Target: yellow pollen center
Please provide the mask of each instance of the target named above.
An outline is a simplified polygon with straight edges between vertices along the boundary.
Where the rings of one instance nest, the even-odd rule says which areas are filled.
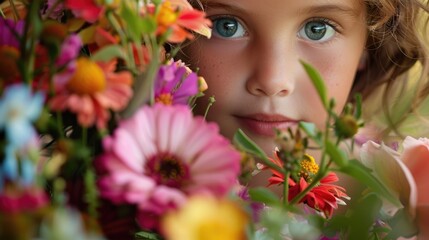
[[[178,15],[173,9],[170,2],[169,1],[165,1],[162,5],[158,15],[157,17],[157,21],[160,25],[165,26],[169,26],[175,23],[178,16]]]
[[[307,154],[305,154],[304,157],[304,159],[300,162],[301,170],[299,174],[300,176],[306,178],[304,179],[309,180],[310,175],[313,175],[318,173],[319,167],[314,158],[311,156]]]
[[[90,95],[101,91],[105,89],[106,85],[106,81],[105,76],[103,71],[96,63],[91,61],[87,58],[79,58],[76,62],[76,68],[75,72],[67,84],[67,89],[72,92],[81,95],[89,94]]]
[[[155,101],[161,103],[163,103],[165,105],[172,105],[173,101],[173,96],[169,93],[163,93],[161,94],[157,97],[156,97]]]

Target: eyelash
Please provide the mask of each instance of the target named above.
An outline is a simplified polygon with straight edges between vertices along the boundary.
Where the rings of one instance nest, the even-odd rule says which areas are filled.
[[[233,15],[225,14],[219,14],[221,15],[216,15],[208,16],[208,17],[213,23],[218,20],[224,18],[230,18],[235,20],[239,24],[240,24],[245,32],[244,37],[249,35],[249,33],[246,26],[241,19]],[[213,29],[212,30],[213,32]]]
[[[309,22],[314,21],[318,21],[326,24],[333,28],[336,32],[341,33],[339,24],[327,18],[319,17],[313,17],[315,18],[311,18],[305,21],[304,25]]]

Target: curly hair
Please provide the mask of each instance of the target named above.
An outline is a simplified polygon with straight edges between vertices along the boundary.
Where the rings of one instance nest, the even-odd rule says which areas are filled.
[[[366,47],[367,54],[366,67],[364,71],[359,72],[353,87],[353,92],[359,92],[365,97],[371,94],[376,87],[385,84],[386,88],[383,94],[383,105],[388,106],[390,93],[394,84],[401,83],[405,84],[409,78],[407,71],[417,63],[421,63],[422,69],[419,81],[420,86],[414,100],[413,106],[417,106],[429,95],[429,46],[428,37],[429,7],[428,0],[364,0],[367,8],[368,36]],[[390,114],[388,108],[382,108],[389,119]],[[391,122],[393,130],[398,122],[395,123]],[[412,106],[410,112],[414,110]]]

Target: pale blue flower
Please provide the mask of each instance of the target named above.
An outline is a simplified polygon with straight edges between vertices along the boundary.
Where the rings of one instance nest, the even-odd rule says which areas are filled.
[[[3,161],[0,165],[0,193],[3,188],[5,179],[19,184],[23,186],[30,186],[34,182],[36,169],[34,164],[30,157],[27,153],[29,148],[34,147],[30,144],[22,149],[18,149],[15,145],[9,144],[4,148],[4,157]]]
[[[18,85],[12,85],[5,89],[4,93],[0,101],[0,130],[4,130],[8,142],[18,148],[25,145],[30,139],[36,135],[32,122],[38,118],[43,108],[44,96],[40,93],[32,93],[30,87],[20,84]]]

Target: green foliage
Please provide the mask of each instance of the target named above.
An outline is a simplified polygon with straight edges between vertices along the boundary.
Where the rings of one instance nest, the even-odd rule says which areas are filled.
[[[382,183],[372,174],[372,170],[363,165],[362,163],[356,160],[350,160],[348,164],[340,168],[339,171],[353,177],[378,194],[382,196],[388,200],[393,204],[397,206],[402,206],[398,199],[389,192],[386,188],[383,183]]]
[[[111,45],[103,48],[91,56],[91,59],[94,61],[104,61],[109,60],[115,58],[126,59],[126,54],[123,50],[123,48],[117,45]]]
[[[153,232],[144,231],[140,231],[140,232],[135,233],[135,239],[144,240],[163,240],[163,239],[160,235]]]
[[[347,155],[346,155],[344,151],[340,149],[336,146],[331,141],[327,140],[325,143],[327,155],[328,154],[332,160],[337,166],[342,167],[346,166],[348,163]]]
[[[323,80],[321,76],[317,70],[315,69],[309,64],[301,60],[302,61],[300,61],[311,80],[314,86],[315,87],[325,109],[329,109],[329,104],[327,94],[327,90]]]
[[[249,193],[250,197],[253,201],[259,202],[271,205],[275,205],[280,204],[280,200],[278,196],[268,189],[263,187],[259,187],[257,188],[253,188],[249,189]]]
[[[234,143],[239,149],[254,155],[257,157],[261,158],[265,158],[265,154],[263,150],[256,144],[240,129],[238,129],[233,138]]]

